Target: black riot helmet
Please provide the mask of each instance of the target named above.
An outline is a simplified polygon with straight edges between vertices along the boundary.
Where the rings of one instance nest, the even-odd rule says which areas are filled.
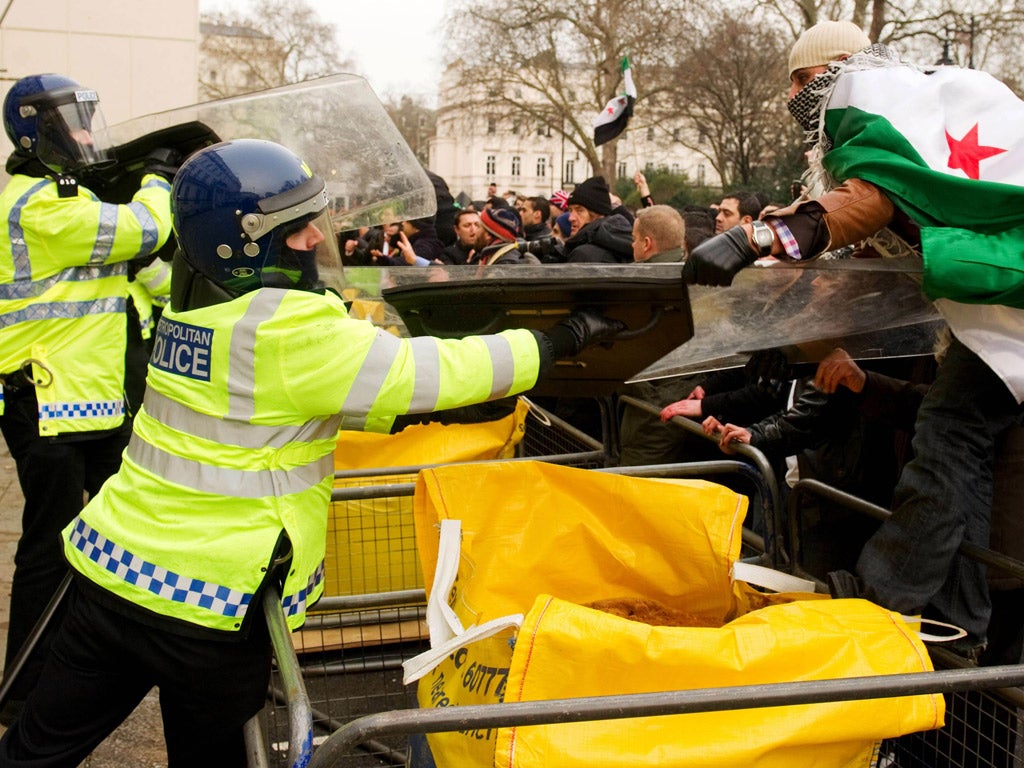
[[[294,153],[273,141],[242,139],[220,143],[203,149],[191,156],[177,172],[172,187],[172,217],[179,248],[175,258],[172,286],[172,307],[179,311],[226,301],[264,287],[322,291],[321,273],[340,268],[341,259],[331,221],[325,183]]]
[[[55,73],[24,77],[17,81],[6,96],[3,109],[5,129],[15,148],[15,154],[25,157],[36,157],[48,168],[59,174],[75,174],[87,169],[105,166],[113,162],[108,154],[109,144],[97,94],[94,90],[84,88],[70,78]]]

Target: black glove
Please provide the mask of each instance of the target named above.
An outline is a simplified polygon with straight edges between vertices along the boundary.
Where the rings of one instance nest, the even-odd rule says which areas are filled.
[[[172,181],[183,160],[181,153],[174,149],[165,147],[152,150],[145,159],[144,173],[151,173],[159,175],[170,181]]]
[[[551,342],[552,352],[555,359],[578,355],[585,347],[611,338],[628,327],[621,321],[609,318],[594,310],[581,309],[575,311],[567,318],[554,325],[547,333]]]
[[[786,382],[794,377],[789,361],[784,352],[777,348],[755,351],[744,367],[744,373],[750,381],[764,389],[774,389],[780,383]]]
[[[694,248],[685,262],[683,270],[683,279],[685,283],[704,285],[725,286],[730,285],[735,274],[755,261],[758,256],[751,248],[748,237],[743,227],[738,225],[704,241]]]

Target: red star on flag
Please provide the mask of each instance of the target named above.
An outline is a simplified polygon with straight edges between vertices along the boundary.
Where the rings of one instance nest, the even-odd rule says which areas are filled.
[[[979,164],[981,160],[1007,151],[1001,148],[978,145],[978,122],[960,139],[955,139],[946,130],[946,136],[950,151],[950,156],[947,164],[949,168],[963,170],[968,178],[976,180],[980,179],[979,170]]]

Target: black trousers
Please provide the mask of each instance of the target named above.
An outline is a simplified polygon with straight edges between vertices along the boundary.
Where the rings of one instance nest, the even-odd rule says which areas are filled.
[[[10,665],[67,571],[59,533],[83,508],[85,500],[96,494],[106,479],[116,472],[131,434],[129,424],[114,432],[95,433],[86,439],[44,438],[39,436],[35,389],[28,387],[11,394],[5,393],[5,413],[0,419],[0,428],[14,460],[25,502],[22,519],[22,533],[16,550],[10,607],[10,623],[7,639],[5,670]],[[41,668],[48,639],[44,639],[38,650],[27,663],[11,693],[12,700],[25,698]]]
[[[26,702],[25,709],[0,741],[0,768],[74,768],[128,716],[154,685],[158,690],[170,768],[243,768],[247,764],[242,725],[263,708],[269,682],[271,658],[269,635],[262,617],[255,617],[249,637],[233,643],[178,635],[135,621],[94,598],[92,589],[73,586],[69,593],[67,611],[37,683]]]

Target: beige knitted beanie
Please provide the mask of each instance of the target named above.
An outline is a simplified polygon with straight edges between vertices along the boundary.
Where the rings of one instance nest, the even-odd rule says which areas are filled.
[[[795,70],[824,65],[841,57],[850,55],[871,45],[871,41],[861,29],[850,21],[823,21],[805,30],[795,43],[789,57],[789,72],[791,76]]]

